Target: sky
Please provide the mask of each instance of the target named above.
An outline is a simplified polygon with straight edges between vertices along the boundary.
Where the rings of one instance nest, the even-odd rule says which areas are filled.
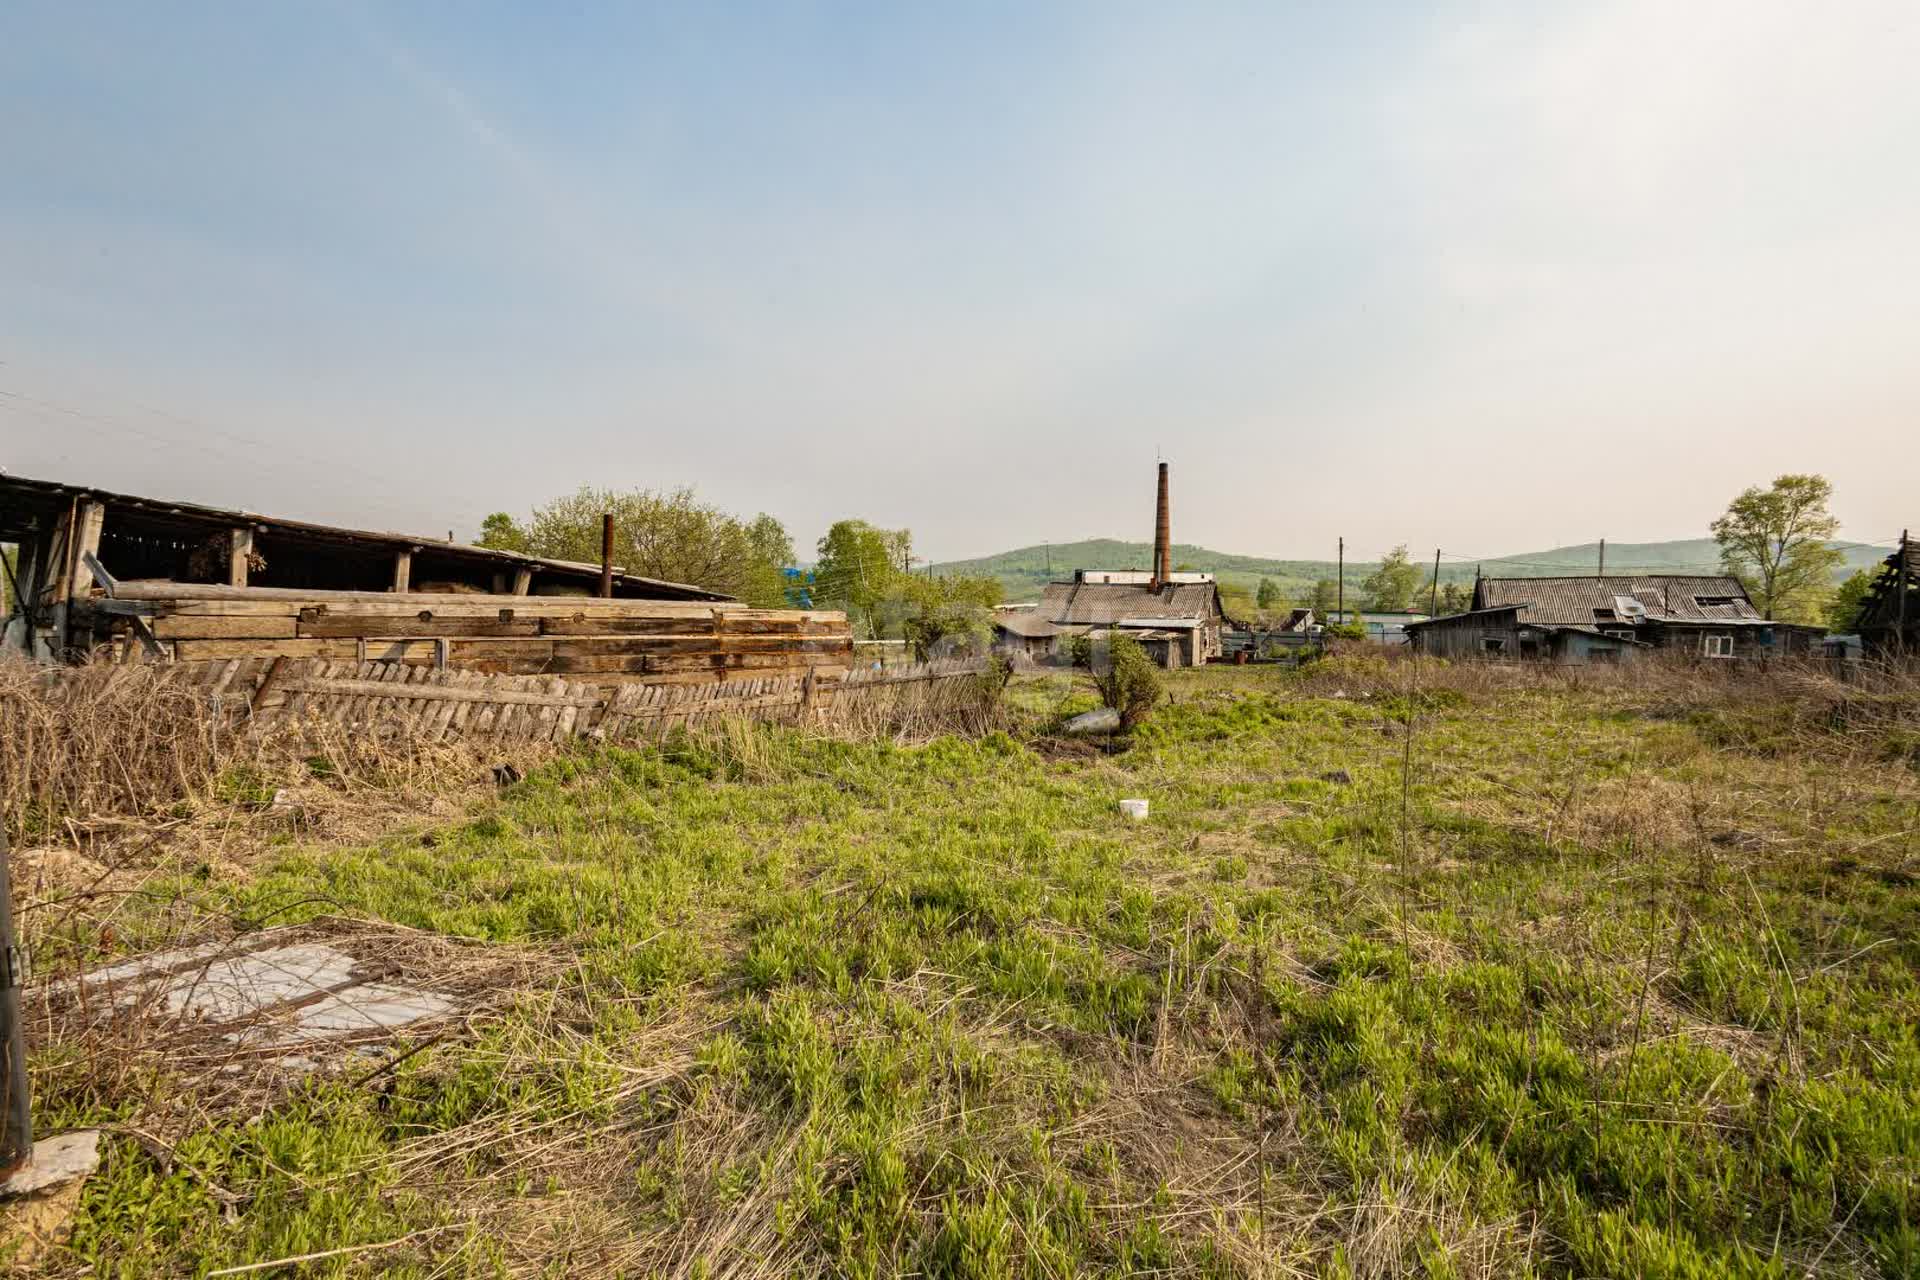
[[[837,3],[73,3],[12,0],[0,31],[0,469],[327,522],[469,537],[490,510],[521,511],[580,486],[695,489],[723,509],[780,516],[804,549],[843,516],[914,530],[917,550],[943,560],[1084,537],[1150,538],[1155,458],[1171,463],[1175,538],[1241,554],[1330,557],[1337,536],[1362,556],[1400,542],[1469,559],[1571,543],[1696,537],[1739,490],[1791,470],[1829,475],[1845,538],[1884,542],[1920,519],[1911,484],[1920,449],[1920,7],[1907,0],[1423,4]]]

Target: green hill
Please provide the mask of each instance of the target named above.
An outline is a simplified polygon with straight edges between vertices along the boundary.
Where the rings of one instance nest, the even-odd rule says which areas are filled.
[[[1149,569],[1152,557],[1151,543],[1091,538],[1076,542],[1024,547],[990,556],[935,564],[936,574],[993,576],[1001,582],[1010,601],[1034,600],[1048,581],[1067,579],[1076,569]],[[1175,544],[1171,552],[1176,567],[1217,574],[1223,584],[1254,589],[1262,577],[1271,578],[1291,600],[1309,595],[1315,580],[1335,577],[1334,560],[1282,559],[1219,552],[1191,544]],[[1445,559],[1441,568],[1441,582],[1472,581],[1478,566],[1489,576],[1537,577],[1596,572],[1599,566],[1597,543],[1585,543],[1481,561]],[[1718,573],[1719,549],[1714,540],[1704,538],[1663,542],[1607,544],[1607,571],[1625,573]],[[1880,561],[1892,548],[1849,547],[1841,576]],[[1348,584],[1354,588],[1374,568],[1374,561],[1349,561],[1345,568]]]

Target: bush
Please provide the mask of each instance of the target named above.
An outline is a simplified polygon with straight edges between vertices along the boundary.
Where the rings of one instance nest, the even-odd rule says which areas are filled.
[[[1106,670],[1094,676],[1104,704],[1118,712],[1122,730],[1129,730],[1147,716],[1162,694],[1162,684],[1158,669],[1138,641],[1127,635],[1116,633],[1108,640],[1108,662]]]

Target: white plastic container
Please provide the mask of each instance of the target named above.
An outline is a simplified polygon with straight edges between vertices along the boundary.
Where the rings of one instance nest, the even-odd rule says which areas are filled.
[[[1133,820],[1138,821],[1146,820],[1149,813],[1149,802],[1145,799],[1121,799],[1119,803],[1120,810]]]

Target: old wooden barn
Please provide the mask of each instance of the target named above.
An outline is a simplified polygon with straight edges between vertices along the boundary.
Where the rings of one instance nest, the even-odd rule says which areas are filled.
[[[46,660],[162,660],[188,662],[280,657],[384,661],[510,674],[560,674],[596,682],[693,683],[811,671],[823,678],[843,677],[851,661],[851,635],[843,613],[756,609],[697,586],[651,579],[612,568],[602,596],[602,567],[406,535],[323,525],[12,476],[0,476],[0,542],[18,545],[0,648]]]

